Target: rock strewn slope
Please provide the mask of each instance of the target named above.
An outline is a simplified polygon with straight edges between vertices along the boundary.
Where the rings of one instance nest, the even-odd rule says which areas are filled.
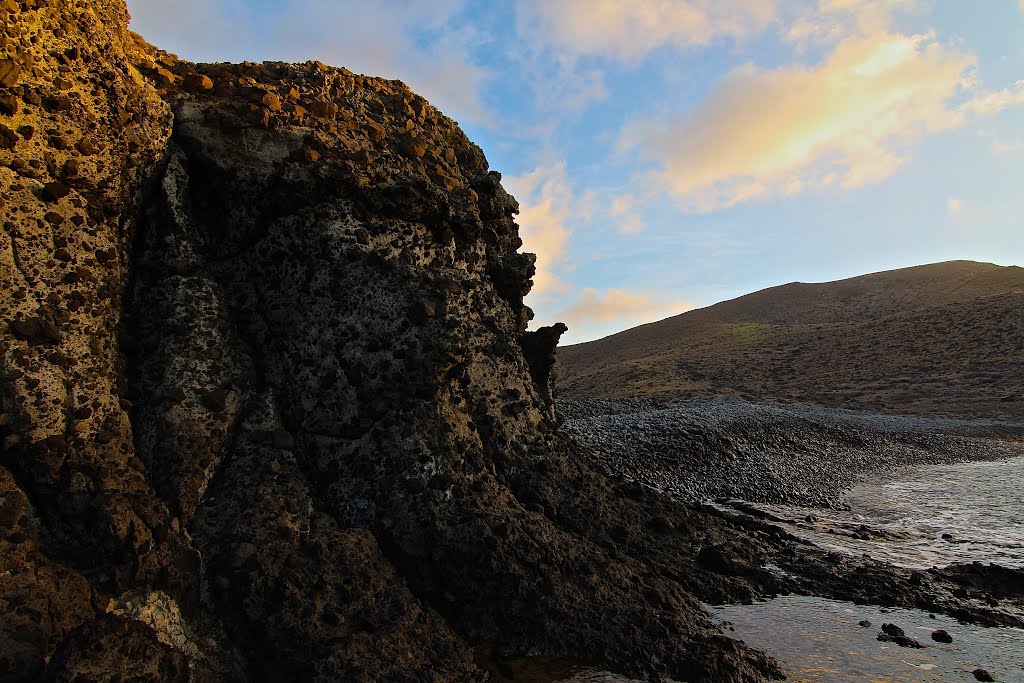
[[[714,394],[739,394],[752,399],[777,400],[889,412],[1024,420],[1024,268],[958,261],[873,274],[831,283],[782,285],[590,342],[559,349],[559,385],[567,396],[675,397]]]
[[[0,474],[0,679],[134,676],[154,680],[296,679],[355,680],[470,680],[482,677],[469,648],[485,642],[509,651],[567,655],[637,674],[667,673],[693,680],[748,681],[776,671],[766,658],[718,635],[688,589],[712,584],[716,595],[750,596],[774,583],[769,576],[717,577],[693,564],[693,544],[723,543],[738,532],[723,520],[671,505],[636,487],[615,487],[579,461],[557,431],[548,377],[560,326],[526,334],[532,256],[519,253],[514,201],[456,125],[402,85],[319,65],[190,65],[154,49],[128,33],[121,1],[4,3],[6,23],[0,46],[0,181],[4,187],[0,260],[0,412],[4,448]]]

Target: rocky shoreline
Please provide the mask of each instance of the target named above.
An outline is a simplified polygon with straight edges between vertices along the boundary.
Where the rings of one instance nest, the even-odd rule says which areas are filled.
[[[871,478],[886,478],[918,465],[999,460],[1024,455],[1024,423],[903,416],[784,404],[754,403],[738,399],[659,401],[648,399],[593,399],[559,400],[558,411],[563,421],[562,429],[578,443],[582,452],[611,474],[632,479],[683,502],[694,503],[718,499],[740,499],[751,502],[842,508],[844,491]]]
[[[1017,576],[983,568],[922,574],[818,551],[764,520],[672,500],[627,476],[609,476],[558,428],[550,378],[561,324],[527,332],[535,256],[520,252],[516,203],[477,146],[452,121],[403,84],[318,63],[191,64],[131,34],[123,0],[72,3],[37,0],[0,6],[5,22],[0,45],[0,410],[0,681],[77,680],[245,681],[249,680],[478,681],[486,678],[473,649],[570,658],[634,676],[720,683],[751,683],[783,675],[769,655],[723,636],[700,602],[741,602],[786,591],[932,609],[980,623],[1024,625],[1024,621],[995,607],[1018,599]],[[734,452],[711,440],[703,449],[710,461]]]

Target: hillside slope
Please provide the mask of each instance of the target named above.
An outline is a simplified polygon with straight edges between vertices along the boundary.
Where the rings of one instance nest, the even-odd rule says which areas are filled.
[[[1024,418],[1024,269],[964,261],[955,261],[870,274],[835,282],[816,284],[794,283],[771,288],[591,342],[558,349],[558,389],[564,396],[670,396],[738,393],[756,398],[909,413]]]

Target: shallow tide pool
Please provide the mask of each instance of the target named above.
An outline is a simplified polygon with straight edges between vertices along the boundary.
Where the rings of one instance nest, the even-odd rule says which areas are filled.
[[[995,680],[1007,683],[1024,683],[1024,630],[1007,628],[988,628],[962,624],[950,618],[916,610],[857,605],[846,602],[803,596],[783,596],[751,605],[733,605],[708,608],[716,618],[726,623],[728,635],[756,648],[772,652],[782,664],[792,683],[944,683],[976,681],[972,673],[978,667],[987,670]],[[893,623],[926,647],[915,649],[876,640],[883,623]],[[940,628],[952,636],[953,642],[946,644],[932,641],[931,633]],[[870,628],[858,625],[863,619],[871,622]]]

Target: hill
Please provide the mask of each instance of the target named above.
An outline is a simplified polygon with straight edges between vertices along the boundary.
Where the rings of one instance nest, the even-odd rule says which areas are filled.
[[[834,282],[785,284],[558,351],[558,386],[562,396],[629,396],[668,397],[734,393],[761,400],[774,400],[896,412],[1024,419],[1024,269],[962,260],[875,273]]]

